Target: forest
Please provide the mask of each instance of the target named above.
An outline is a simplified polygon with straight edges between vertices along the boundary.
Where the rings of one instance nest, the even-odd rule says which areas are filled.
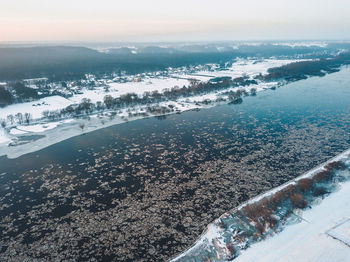
[[[259,46],[247,45],[242,45],[235,49],[231,46],[226,44],[220,52],[214,43],[213,45],[187,45],[179,47],[170,48],[165,48],[150,46],[146,46],[138,49],[137,53],[132,53],[130,49],[126,47],[120,48],[112,48],[106,52],[100,52],[96,50],[85,47],[69,46],[45,46],[23,47],[0,46],[0,80],[5,81],[19,80],[29,78],[47,77],[52,81],[58,81],[82,79],[86,73],[100,75],[124,71],[130,74],[135,74],[145,72],[152,72],[166,69],[169,67],[176,67],[194,65],[209,63],[224,63],[238,57],[259,57],[263,58],[272,57],[298,57],[302,56],[306,58],[324,57],[326,58],[330,57],[332,53],[337,51],[338,46],[323,48],[315,46],[307,47],[293,47],[281,45],[264,44]]]

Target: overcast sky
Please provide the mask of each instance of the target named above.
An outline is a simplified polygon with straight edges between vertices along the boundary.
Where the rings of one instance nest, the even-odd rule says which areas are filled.
[[[350,0],[171,0],[35,0],[0,0],[0,41],[205,41],[228,40],[247,40],[322,39],[333,39],[346,40],[350,39]]]

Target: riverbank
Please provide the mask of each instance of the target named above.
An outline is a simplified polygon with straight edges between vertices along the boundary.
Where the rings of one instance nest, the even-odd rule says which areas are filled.
[[[209,225],[207,229],[198,240],[195,245],[171,261],[175,262],[198,261],[208,258],[212,261],[222,261],[233,260],[242,262],[265,261],[315,261],[342,261],[350,255],[349,245],[350,239],[346,231],[349,224],[350,214],[348,209],[350,189],[350,148],[344,152],[298,177],[280,186],[255,197],[226,213]],[[296,206],[291,206],[283,199],[276,210],[270,210],[272,201],[274,206],[277,199],[294,197],[288,193],[292,192],[300,197]],[[305,182],[302,188],[296,189],[301,185],[300,181],[308,181],[307,190],[314,190],[313,196],[306,197],[307,202],[301,198],[306,189]],[[316,193],[321,188],[326,191],[320,195]],[[330,180],[324,177],[325,172],[329,172]],[[259,229],[258,224],[264,223],[264,229]],[[322,183],[316,187],[312,184]],[[301,208],[300,203],[307,204]],[[289,213],[290,208],[294,209]],[[267,218],[269,222],[265,224]]]

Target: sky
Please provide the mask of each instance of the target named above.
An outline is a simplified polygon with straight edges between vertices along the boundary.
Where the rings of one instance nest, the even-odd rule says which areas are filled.
[[[0,0],[0,41],[8,42],[15,41],[91,41],[95,42],[124,41],[155,42],[164,41],[207,41],[232,40],[350,40],[350,0],[175,0],[76,0]]]

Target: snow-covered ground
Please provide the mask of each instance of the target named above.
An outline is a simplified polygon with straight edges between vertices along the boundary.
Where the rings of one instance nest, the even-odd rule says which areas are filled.
[[[272,232],[272,236],[268,235],[266,239],[253,244],[245,250],[241,250],[239,256],[233,261],[246,262],[265,262],[276,261],[287,262],[291,261],[296,262],[330,262],[328,261],[344,262],[349,261],[350,255],[350,182],[348,178],[342,180],[338,180],[337,191],[332,193],[324,199],[316,199],[312,205],[312,208],[304,211],[299,209],[294,211],[295,212],[283,227],[278,229],[277,234]],[[254,198],[248,201],[235,209],[223,215],[208,226],[207,230],[191,248],[172,260],[173,262],[198,261],[210,253],[215,256],[209,261],[225,261],[226,254],[229,253],[226,244],[226,240],[238,233],[235,225],[228,226],[227,230],[219,227],[220,219],[224,219],[232,214],[237,210],[241,210],[247,205],[257,203],[262,199],[273,195],[290,185],[303,178],[308,178],[323,170],[327,164],[340,160],[348,166],[347,170],[342,171],[342,177],[350,178],[350,151],[349,149],[336,157],[302,175],[294,180]],[[233,232],[230,231],[232,226]]]
[[[141,95],[145,92],[151,92],[155,91],[162,92],[163,89],[169,88],[169,89],[176,86],[181,87],[189,85],[189,81],[185,79],[178,79],[167,77],[160,77],[156,78],[146,77],[140,82],[114,83],[109,83],[109,90],[107,93],[104,88],[100,87],[95,90],[83,90],[83,94],[74,95],[72,98],[68,99],[75,103],[79,103],[84,98],[92,99],[90,100],[95,103],[99,101],[103,102],[103,98],[107,95],[114,97],[118,97],[125,94],[130,93],[135,93]]]
[[[71,119],[66,119],[68,120],[64,120],[56,122],[51,122],[43,124],[25,125],[20,125],[15,127],[17,128],[13,128],[10,130],[10,134],[15,135],[19,135],[24,134],[29,132],[32,133],[39,133],[44,132],[51,129],[55,128],[60,125],[73,122],[75,120]]]
[[[240,255],[235,261],[240,262],[269,262],[273,261],[288,262],[345,262],[350,261],[350,187],[350,182],[343,183],[339,191],[332,194],[321,202],[318,206],[306,211],[302,213],[303,221],[293,225],[289,225],[284,231],[264,241],[254,244]]]
[[[49,110],[53,110],[62,109],[68,106],[73,103],[72,101],[60,96],[50,96],[36,101],[16,104],[11,105],[0,109],[0,119],[6,119],[8,115],[15,115],[18,113],[29,113],[32,115],[33,119],[37,119],[42,118],[42,112]]]
[[[196,72],[192,74],[184,73],[172,74],[172,76],[177,77],[189,78],[193,78],[197,79],[201,81],[207,81],[211,79],[211,78],[228,76],[234,78],[240,77],[244,75],[251,77],[261,74],[266,74],[269,68],[278,67],[291,63],[300,61],[301,60],[281,59],[264,59],[260,60],[250,59],[237,59],[235,63],[233,63],[231,67],[227,68],[224,70],[213,70],[215,71],[201,70]]]

